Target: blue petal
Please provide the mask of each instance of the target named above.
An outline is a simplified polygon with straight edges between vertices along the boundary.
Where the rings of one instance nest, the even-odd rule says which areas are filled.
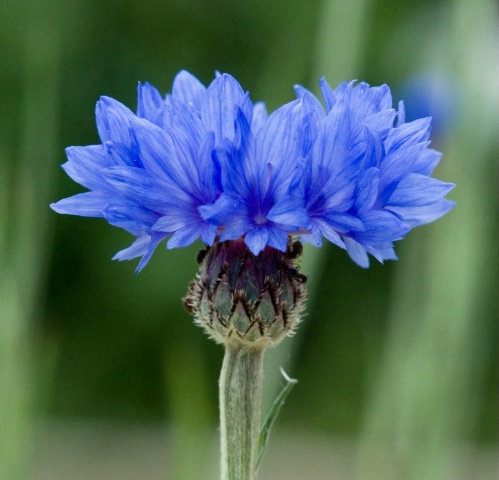
[[[399,182],[395,190],[390,197],[388,201],[388,206],[405,206],[412,207],[429,205],[443,198],[455,185],[450,183],[446,183],[439,180],[415,173],[408,175]]]
[[[151,236],[147,234],[140,236],[133,242],[131,246],[116,253],[112,259],[121,261],[126,260],[130,260],[146,254],[151,240]]]
[[[97,127],[100,138],[103,143],[110,140],[130,146],[129,118],[135,116],[131,110],[119,102],[109,97],[104,96],[97,102],[96,109],[96,117]]]
[[[214,204],[199,206],[198,209],[203,219],[211,223],[221,226],[226,226],[238,222],[243,218],[248,218],[248,209],[246,205],[242,203],[237,199],[223,192]]]
[[[350,104],[351,120],[352,124],[360,123],[373,114],[392,108],[392,99],[390,89],[386,84],[379,87],[370,87],[366,82],[361,82],[352,89],[350,95]]]
[[[324,170],[324,179],[314,179],[314,182],[306,200],[306,207],[310,216],[320,216],[325,212],[329,210],[346,211],[350,209],[354,202],[355,184],[347,177],[336,177],[327,170]]]
[[[105,179],[128,199],[156,212],[166,214],[173,208],[191,208],[192,200],[187,194],[171,185],[166,184],[155,176],[142,169],[131,167],[111,167],[102,171]]]
[[[345,236],[344,241],[348,253],[351,259],[356,263],[363,268],[368,268],[370,263],[368,255],[364,247],[354,240]]]
[[[215,149],[214,154],[216,161],[220,166],[221,172],[221,183],[222,189],[233,197],[244,203],[253,195],[262,196],[259,180],[261,173],[258,168],[258,164],[255,160],[254,145],[253,137],[248,123],[244,115],[240,111],[236,123],[236,137],[234,141],[234,145],[226,149]]]
[[[431,118],[430,117],[419,119],[409,123],[405,123],[391,130],[388,135],[385,142],[385,148],[387,152],[399,149],[403,147],[420,143],[426,142],[429,138],[431,127]]]
[[[290,197],[285,197],[273,206],[266,217],[273,222],[294,227],[292,228],[298,230],[307,226],[310,222],[309,216],[303,204],[303,199]]]
[[[230,225],[222,231],[219,241],[222,242],[228,240],[233,240],[237,239],[241,237],[254,226],[243,218],[241,218],[238,223],[234,223]]]
[[[341,233],[351,231],[364,231],[365,229],[363,222],[356,217],[345,212],[337,211],[331,210],[333,211],[327,211],[322,214],[320,218],[336,231]]]
[[[367,246],[366,248],[367,252],[375,257],[378,261],[382,263],[386,260],[398,260],[397,256],[391,243],[385,243],[385,244],[373,246]]]
[[[351,127],[348,100],[348,92],[336,102],[326,118],[324,124],[324,150],[322,159],[318,160],[329,166],[336,171],[340,170],[342,166],[340,162],[344,159],[349,148],[349,143],[351,136]]]
[[[222,144],[224,139],[234,140],[235,132],[234,124],[236,117],[238,107],[242,110],[248,121],[251,121],[252,115],[252,105],[239,84],[233,77],[227,74],[223,74],[218,77],[211,83],[202,99],[201,112],[201,117],[206,130],[214,132],[217,145]]]
[[[175,148],[172,138],[160,128],[145,120],[137,118],[133,120],[133,130],[142,161],[145,169],[159,178],[168,181],[172,181],[184,190],[188,190],[191,184],[191,175],[185,170],[189,168],[180,159]]]
[[[313,218],[312,221],[313,226],[312,231],[313,233],[318,230],[328,240],[334,244],[344,249],[345,247],[344,243],[337,231],[327,222],[320,218]]]
[[[94,145],[83,147],[69,147],[65,150],[69,161],[61,166],[65,171],[74,181],[91,190],[100,190],[109,189],[102,177],[100,173],[103,168],[107,167],[106,153],[102,145]]]
[[[297,100],[283,106],[271,114],[264,128],[260,130],[256,138],[256,158],[255,167],[258,171],[260,178],[259,182],[263,192],[271,192],[277,199],[286,191],[299,160],[304,154],[304,137],[306,126],[303,119],[305,114],[311,111],[309,106],[304,100]]]
[[[266,227],[256,227],[251,230],[247,232],[244,238],[245,242],[249,249],[254,255],[258,255],[265,247],[269,238],[269,233]]]
[[[401,217],[405,223],[412,227],[413,227],[429,223],[443,216],[455,207],[455,202],[443,199],[430,205],[410,207],[401,207],[393,206],[387,207],[391,211],[392,211]]]
[[[271,247],[284,252],[286,251],[288,244],[288,232],[280,227],[276,225],[271,225],[267,227],[268,239],[267,244]]]
[[[111,202],[104,210],[104,217],[110,224],[124,229],[134,234],[138,234],[139,232],[150,231],[152,225],[156,222],[160,215],[138,205],[128,202]]]
[[[356,232],[349,235],[364,246],[369,245],[378,245],[386,242],[390,242],[402,239],[410,231],[410,226],[399,218],[398,216],[387,211],[377,210],[373,210],[360,215],[360,218],[364,224],[365,230],[360,232]]]
[[[128,166],[143,167],[143,165],[139,158],[135,155],[131,149],[125,145],[120,143],[116,143],[109,141],[104,144],[106,152],[107,166]]]
[[[138,90],[138,95],[137,116],[148,120],[153,121],[156,111],[160,106],[164,104],[164,100],[160,94],[157,89],[152,86],[147,82],[142,85],[139,81]]]
[[[214,143],[215,140],[212,132],[208,132],[203,138],[199,145],[197,156],[197,166],[199,178],[199,198],[203,200],[203,203],[209,203],[215,200],[218,192],[221,188],[221,173],[217,161],[216,163],[213,157]]]
[[[385,155],[383,144],[380,136],[377,132],[366,126],[365,129],[366,138],[365,149],[365,154],[363,160],[362,158],[361,167],[363,169],[368,169],[371,167],[379,167]]]
[[[136,269],[136,273],[139,273],[146,265],[149,261],[157,246],[165,237],[165,235],[156,233],[151,235],[147,250],[138,265]]]
[[[340,84],[333,90],[323,76],[320,80],[320,89],[326,105],[326,111],[330,112],[335,105],[338,100],[342,97],[347,89],[354,82],[343,82]]]
[[[429,142],[424,142],[417,144],[408,146],[395,150],[391,150],[382,161],[380,168],[380,190],[383,191],[394,182],[398,182],[404,177],[413,171],[414,165],[416,164],[419,157],[426,148]],[[383,202],[388,201],[389,195],[386,198],[386,191]]]
[[[232,157],[228,156],[229,163],[226,163],[228,177],[222,175],[222,184],[231,192],[237,192],[238,196],[243,197],[257,196],[258,198],[262,198],[266,195],[264,189],[267,183],[261,181],[262,175],[269,183],[270,179],[270,165],[258,161],[256,150],[256,144],[251,127],[246,117],[242,111],[238,108],[237,117],[235,123],[235,131],[234,144],[232,150]]]
[[[252,120],[251,127],[252,132],[256,135],[256,134],[265,123],[267,121],[268,115],[266,107],[264,102],[255,102],[253,109],[253,116]]]
[[[191,186],[195,186],[193,190],[198,190],[198,196],[202,196],[202,192],[199,192],[200,179],[198,173],[198,163],[199,159],[197,156],[199,146],[205,133],[202,122],[193,110],[171,96],[161,113],[162,121],[159,125],[171,136],[171,141],[166,139],[162,133],[156,132],[155,135],[159,137],[163,136],[162,142],[168,142],[169,148],[173,149],[172,157],[164,157],[164,163],[168,165],[170,170],[174,168],[183,171],[184,180],[182,181],[185,189],[189,190]],[[178,181],[181,181],[178,176]]]
[[[310,234],[300,235],[300,239],[302,242],[309,243],[316,246],[317,247],[322,247],[322,233],[320,229],[316,225],[312,225],[311,233]]]
[[[321,247],[322,245],[322,234],[320,230],[317,226],[312,226],[311,230],[311,234],[305,234],[300,236],[300,239],[302,242],[311,244],[317,247]]]
[[[170,134],[179,137],[187,137],[180,140],[188,147],[197,145],[204,132],[203,124],[197,113],[191,108],[174,97],[169,97],[157,117],[155,124]]]
[[[325,114],[324,107],[314,94],[307,89],[300,85],[295,85],[294,89],[297,97],[299,99],[307,96],[312,103],[320,119],[325,118]]]
[[[191,225],[194,223],[199,223],[201,220],[195,208],[189,209],[173,207],[167,214],[158,219],[151,229],[154,231],[159,231],[167,234],[171,234],[187,225]]]
[[[400,100],[398,104],[397,122],[396,126],[398,127],[405,123],[406,120],[405,105],[403,100]]]
[[[431,175],[431,174],[438,164],[443,154],[430,148],[427,148],[421,153],[415,162],[413,168],[413,172],[418,173],[424,175]]]
[[[384,132],[391,128],[392,128],[394,120],[397,114],[394,109],[388,109],[380,112],[375,113],[361,120],[362,125],[368,126],[371,130],[379,132]]]
[[[97,191],[92,191],[79,194],[73,196],[59,201],[50,205],[51,208],[58,213],[63,214],[67,214],[91,217],[102,217],[104,216],[103,212],[105,208],[116,196],[107,192]]]
[[[379,169],[374,167],[368,169],[359,176],[359,182],[357,186],[355,204],[357,212],[365,212],[373,207],[378,197],[379,173]]]
[[[167,243],[167,248],[170,249],[189,246],[199,238],[200,234],[200,230],[198,225],[186,225],[175,232],[170,238]]]
[[[177,97],[183,104],[192,104],[197,111],[201,112],[202,99],[206,91],[206,87],[194,76],[185,70],[181,70],[176,76],[173,82],[172,91],[172,96]]]
[[[211,246],[214,242],[218,232],[218,226],[214,225],[205,224],[202,226],[200,238],[203,242],[208,245]]]

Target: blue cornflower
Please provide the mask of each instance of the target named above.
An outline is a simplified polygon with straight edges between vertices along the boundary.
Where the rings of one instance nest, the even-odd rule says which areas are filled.
[[[272,209],[268,218],[276,222],[287,218],[293,205],[298,206],[308,215],[308,227],[311,234],[301,238],[320,246],[322,236],[339,246],[346,249],[353,260],[363,268],[369,265],[368,252],[380,261],[397,258],[391,242],[402,239],[411,228],[435,220],[449,211],[455,204],[443,198],[455,185],[428,177],[440,160],[441,154],[429,148],[430,117],[404,124],[403,102],[399,104],[398,114],[392,107],[392,98],[389,86],[371,87],[365,83],[343,83],[333,90],[323,78],[320,87],[327,109],[315,98],[315,107],[319,126],[316,141],[291,183],[287,196]],[[312,95],[301,87],[296,87],[297,95],[302,97]]]
[[[90,190],[53,204],[52,208],[60,213],[102,217],[112,224],[125,229],[137,237],[133,245],[114,256],[119,260],[143,257],[137,269],[143,268],[158,244],[169,236],[168,248],[187,246],[199,238],[207,245],[242,238],[251,252],[257,256],[266,246],[282,251],[287,249],[291,234],[320,245],[322,236],[346,250],[360,266],[368,266],[367,252],[381,261],[395,258],[392,242],[400,239],[413,227],[434,220],[452,208],[453,203],[443,198],[453,185],[429,178],[441,155],[429,147],[430,118],[404,123],[402,103],[395,112],[388,86],[372,87],[364,83],[343,83],[334,90],[322,79],[321,87],[326,109],[313,94],[297,86],[298,99],[283,106],[268,116],[263,102],[254,104],[231,75],[218,75],[207,88],[189,73],[182,71],[175,77],[171,95],[163,97],[149,84],[139,85],[137,114],[109,97],[102,97],[96,106],[97,125],[102,145],[67,148],[68,161],[63,167],[70,177]]]
[[[287,250],[289,233],[298,231],[307,225],[307,217],[293,204],[293,212],[285,218],[273,222],[269,217],[269,213],[276,203],[287,195],[289,185],[299,166],[299,162],[307,153],[311,146],[310,132],[315,126],[311,120],[314,116],[310,102],[305,98],[284,105],[269,116],[266,122],[257,129],[251,128],[246,116],[239,109],[236,121],[236,135],[230,147],[214,152],[221,166],[223,193],[214,204],[200,207],[200,212],[205,219],[222,227],[220,241],[234,240],[244,235],[246,245],[255,256],[267,246],[283,251]]]
[[[432,137],[437,140],[451,130],[459,116],[459,112],[461,105],[461,98],[459,85],[451,80],[449,75],[442,71],[429,71],[419,73],[409,77],[401,86],[397,93],[404,99],[407,120],[411,120],[428,116],[432,116]]]
[[[82,147],[71,147],[66,150],[68,162],[62,166],[71,178],[91,190],[60,201],[51,205],[54,210],[61,213],[105,218],[109,223],[125,229],[137,237],[136,241],[128,248],[118,253],[115,258],[121,260],[143,256],[138,268],[143,268],[158,244],[169,235],[168,248],[187,246],[199,238],[208,245],[212,244],[218,232],[217,225],[204,221],[197,207],[214,202],[220,192],[220,172],[211,155],[215,145],[232,141],[235,131],[235,116],[238,109],[251,118],[253,113],[253,105],[236,80],[228,75],[220,75],[206,88],[188,72],[181,71],[173,82],[172,94],[164,98],[149,84],[139,85],[137,114],[113,99],[103,96],[97,104],[96,116],[101,145]],[[257,106],[255,124],[264,111],[263,107]]]

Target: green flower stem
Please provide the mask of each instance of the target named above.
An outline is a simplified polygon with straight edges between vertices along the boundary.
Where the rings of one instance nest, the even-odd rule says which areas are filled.
[[[254,347],[226,345],[220,380],[220,419],[221,441],[221,480],[254,480],[256,476],[256,469],[260,431],[263,375],[263,349]]]

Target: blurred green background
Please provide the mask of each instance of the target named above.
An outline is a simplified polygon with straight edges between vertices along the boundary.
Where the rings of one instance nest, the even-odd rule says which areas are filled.
[[[498,118],[497,11],[494,1],[445,0],[431,1],[360,0],[146,1],[4,0],[0,5],[0,480],[152,479],[217,479],[217,380],[223,352],[194,327],[180,300],[196,271],[195,254],[199,246],[168,252],[161,247],[141,275],[134,275],[135,262],[110,262],[113,253],[131,244],[131,236],[99,220],[55,215],[47,204],[84,190],[63,174],[64,146],[99,143],[92,110],[100,95],[109,95],[135,109],[137,81],[149,81],[166,94],[176,73],[184,67],[208,84],[217,69],[234,75],[255,100],[265,100],[270,110],[293,98],[293,84],[300,83],[317,92],[318,78],[324,74],[332,85],[351,78],[392,86],[395,99],[417,97],[407,115],[434,114],[433,146],[445,153],[435,176],[458,185],[449,197],[459,202],[455,210],[437,223],[417,229],[396,247],[401,260],[361,270],[339,248],[306,249],[302,271],[310,277],[309,310],[297,335],[266,355],[266,406],[281,382],[277,368],[282,365],[299,381],[282,411],[261,468],[261,479],[496,479],[497,417],[497,192]]]

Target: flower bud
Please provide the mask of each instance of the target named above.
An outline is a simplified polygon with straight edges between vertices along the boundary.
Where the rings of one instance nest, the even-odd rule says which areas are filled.
[[[276,344],[286,336],[292,334],[300,318],[300,314],[304,307],[306,277],[297,271],[296,260],[302,251],[302,245],[297,241],[289,246],[285,253],[267,246],[258,256],[253,255],[242,240],[217,243],[198,253],[199,271],[196,279],[190,283],[188,293],[183,300],[188,311],[194,315],[196,323],[204,328],[215,341],[237,347],[244,345],[263,348]]]

